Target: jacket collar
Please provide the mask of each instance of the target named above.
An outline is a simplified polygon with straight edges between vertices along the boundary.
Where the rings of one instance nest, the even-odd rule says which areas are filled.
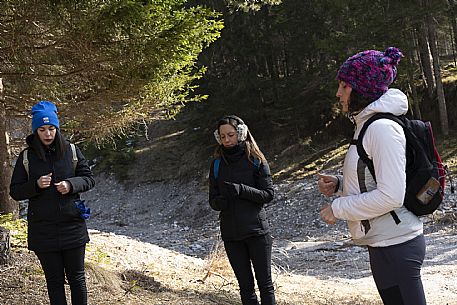
[[[378,99],[372,102],[359,113],[353,117],[357,128],[361,128],[364,122],[372,116],[377,113],[389,113],[393,114],[397,116],[406,114],[408,110],[408,102],[407,97],[400,89],[390,89]]]

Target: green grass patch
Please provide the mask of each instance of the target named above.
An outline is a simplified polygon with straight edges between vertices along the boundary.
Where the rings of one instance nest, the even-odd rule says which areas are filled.
[[[111,261],[108,253],[104,252],[102,248],[88,244],[86,246],[86,259],[97,264],[106,264],[104,265],[110,264]]]
[[[10,241],[12,247],[27,247],[27,221],[23,219],[14,219],[13,214],[5,214],[0,216],[0,226],[10,230]]]

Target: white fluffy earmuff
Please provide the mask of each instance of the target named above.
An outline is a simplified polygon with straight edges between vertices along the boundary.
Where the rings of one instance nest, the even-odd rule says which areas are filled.
[[[248,126],[239,118],[235,116],[228,116],[225,118],[233,119],[238,122],[236,129],[238,141],[239,142],[245,141],[247,138],[248,130]],[[213,134],[218,144],[222,145],[222,143],[218,129],[216,129]]]
[[[240,142],[245,141],[247,138],[248,126],[246,124],[242,123],[243,124],[238,124],[236,130],[237,130],[238,140]]]
[[[214,136],[218,144],[221,145],[222,143],[222,141],[221,141],[218,129],[216,129],[213,134],[214,134]]]

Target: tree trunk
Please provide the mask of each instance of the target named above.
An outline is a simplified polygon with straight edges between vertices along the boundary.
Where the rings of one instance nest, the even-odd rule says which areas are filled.
[[[430,50],[432,55],[434,72],[436,83],[437,96],[438,102],[439,114],[441,126],[441,131],[444,135],[448,135],[449,131],[448,120],[444,90],[442,82],[440,65],[439,58],[439,54],[437,46],[436,32],[433,19],[431,14],[427,14],[427,25],[428,29]],[[429,5],[429,1],[427,1],[427,5]]]
[[[451,55],[452,53],[454,64],[454,66],[457,65],[457,60],[455,50],[454,34],[455,32],[453,28],[451,26],[449,29],[450,42],[449,45],[449,50],[448,50]]]
[[[17,210],[16,206],[9,196],[9,187],[11,176],[11,159],[9,154],[8,145],[7,133],[6,128],[6,113],[5,102],[3,92],[3,83],[0,77],[0,167],[0,214],[12,213],[16,216]]]
[[[456,51],[457,45],[457,25],[456,12],[457,8],[456,4],[454,0],[448,0],[449,6],[450,7],[449,12],[450,24],[451,22],[452,29],[453,45],[452,43],[453,50],[452,50],[454,55]],[[455,55],[454,56],[454,63],[456,60]]]
[[[419,55],[421,60],[421,64],[424,77],[424,81],[427,91],[428,96],[432,98],[435,87],[435,82],[432,63],[431,54],[429,46],[428,36],[427,31],[424,24],[422,22],[418,25],[417,32],[417,39],[419,51]]]
[[[409,68],[407,69],[408,81],[408,85],[409,91],[411,95],[409,101],[409,106],[410,104],[409,110],[413,117],[418,119],[422,119],[421,111],[419,106],[420,104],[420,99],[415,85],[414,85],[414,72],[412,67],[416,67],[415,60],[415,56],[414,49],[418,49],[416,48],[415,43],[414,30],[409,31],[410,37],[405,37],[405,41],[411,41],[411,45],[407,50],[407,59],[409,64]]]
[[[3,265],[8,263],[10,258],[10,232],[9,230],[5,228],[0,226],[0,265]]]

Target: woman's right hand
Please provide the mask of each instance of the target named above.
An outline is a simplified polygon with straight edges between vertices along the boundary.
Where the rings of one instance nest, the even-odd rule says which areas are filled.
[[[228,205],[228,200],[224,197],[220,195],[218,195],[210,201],[210,205],[214,210],[218,211],[222,211],[227,209]]]
[[[42,176],[37,180],[37,184],[40,189],[48,188],[51,184],[52,177],[51,179],[52,173],[48,173],[50,174]]]
[[[317,173],[319,190],[322,194],[328,197],[332,196],[335,193],[338,182],[338,178],[336,176],[332,175],[328,175]]]
[[[336,223],[337,222],[337,218],[334,216],[333,211],[331,205],[326,204],[326,205],[323,206],[320,211],[320,215],[323,221],[327,223],[332,225]]]

